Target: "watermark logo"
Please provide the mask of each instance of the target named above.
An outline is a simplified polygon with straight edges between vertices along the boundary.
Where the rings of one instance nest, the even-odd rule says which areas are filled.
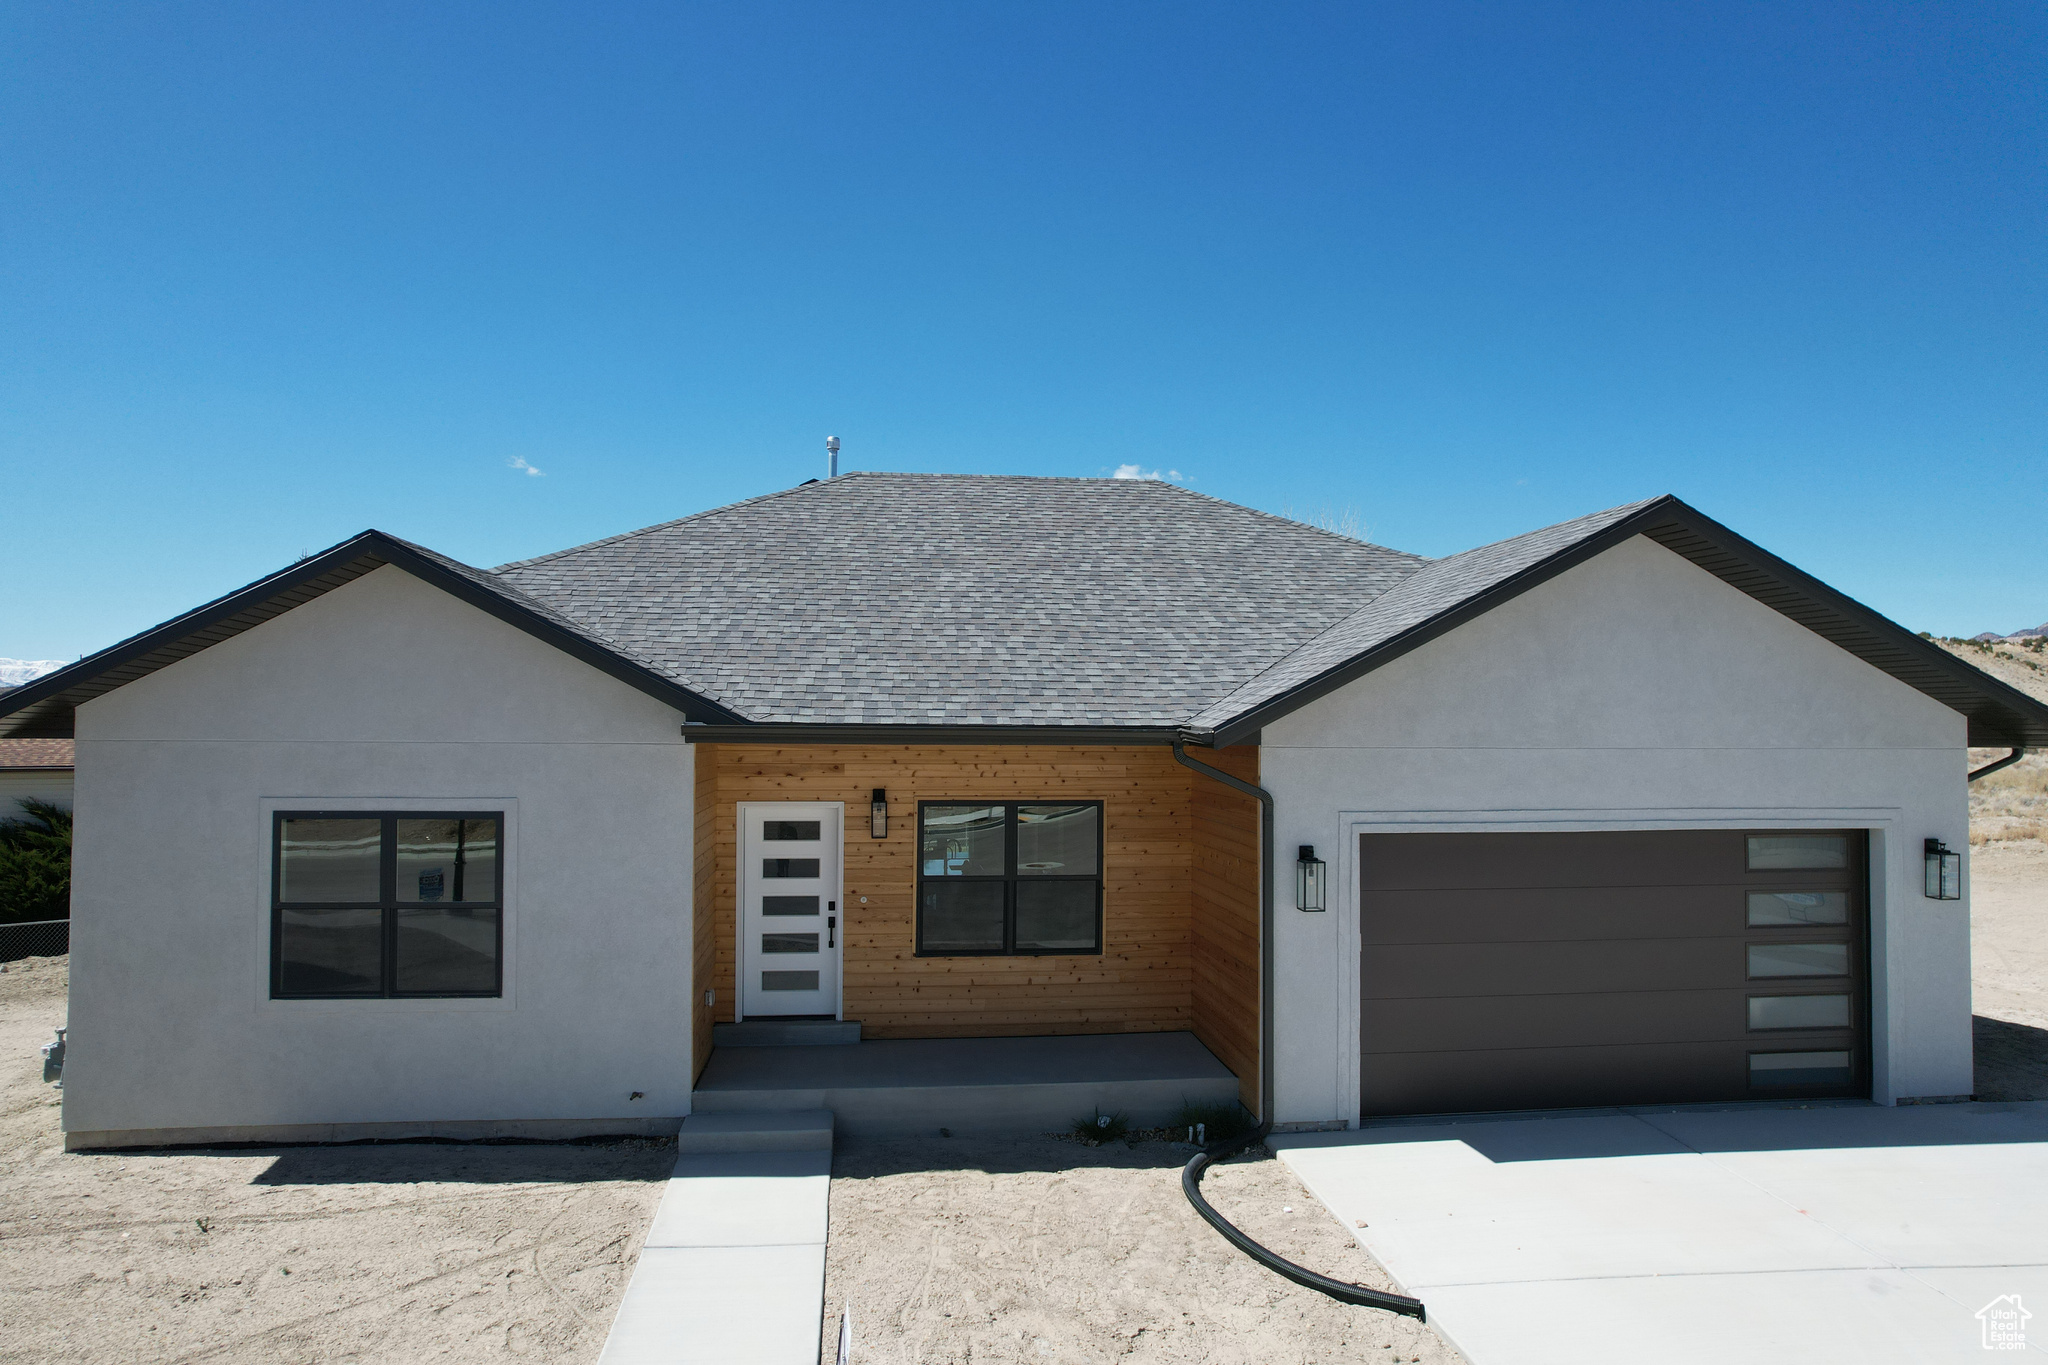
[[[1974,1314],[1981,1324],[1983,1349],[1999,1351],[2026,1351],[2025,1325],[2032,1315],[2022,1304],[2020,1296],[2015,1294],[1999,1296]]]

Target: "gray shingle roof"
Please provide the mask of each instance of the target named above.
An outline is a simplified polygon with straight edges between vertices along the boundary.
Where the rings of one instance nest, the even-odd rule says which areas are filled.
[[[1424,558],[1342,537],[1163,483],[1132,480],[854,473],[497,569],[495,578],[752,721],[849,724],[1173,726],[1204,710],[1423,567]]]

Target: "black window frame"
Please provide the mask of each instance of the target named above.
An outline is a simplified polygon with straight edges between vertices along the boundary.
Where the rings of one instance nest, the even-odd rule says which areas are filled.
[[[914,957],[924,958],[1026,956],[1059,957],[1076,956],[1099,957],[1104,955],[1104,926],[1106,814],[1104,801],[1061,797],[1045,798],[998,799],[964,797],[918,801],[914,846],[917,870],[914,900]],[[926,813],[929,808],[973,806],[1004,809],[1004,873],[999,876],[926,876],[924,852]],[[999,949],[928,950],[923,946],[924,890],[927,881],[946,884],[999,883],[1004,887],[1004,946]],[[1018,874],[1018,808],[1036,806],[1091,807],[1096,811],[1096,871],[1091,875]],[[1091,882],[1094,888],[1094,946],[1090,949],[1016,947],[1016,889],[1021,882],[1042,883],[1059,882]]]
[[[506,819],[504,810],[412,810],[356,809],[348,810],[281,810],[273,812],[270,846],[270,999],[277,1000],[481,999],[502,998],[504,975],[504,877],[508,848]],[[396,988],[398,911],[417,908],[427,902],[398,900],[396,826],[400,820],[494,820],[497,824],[497,844],[491,900],[466,899],[459,903],[466,908],[495,910],[494,982],[488,991],[402,991]],[[375,909],[381,911],[379,991],[286,992],[283,988],[283,917],[286,909]],[[286,820],[376,820],[380,821],[379,898],[376,902],[285,902],[282,898],[282,835]]]

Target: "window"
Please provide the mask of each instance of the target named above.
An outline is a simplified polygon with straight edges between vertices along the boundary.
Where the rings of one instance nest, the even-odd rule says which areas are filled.
[[[1102,811],[1101,803],[1042,803],[921,803],[919,811],[919,872],[916,950],[920,956],[1100,954]]]
[[[275,816],[273,841],[272,998],[327,998],[493,996],[501,994],[502,920],[501,813],[280,812]]]

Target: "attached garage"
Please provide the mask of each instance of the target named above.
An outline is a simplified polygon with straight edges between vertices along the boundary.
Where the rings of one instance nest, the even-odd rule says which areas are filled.
[[[1366,1116],[1646,1103],[1869,1095],[1867,834],[1858,830],[1680,830],[1537,833],[1361,835],[1361,1110]]]

